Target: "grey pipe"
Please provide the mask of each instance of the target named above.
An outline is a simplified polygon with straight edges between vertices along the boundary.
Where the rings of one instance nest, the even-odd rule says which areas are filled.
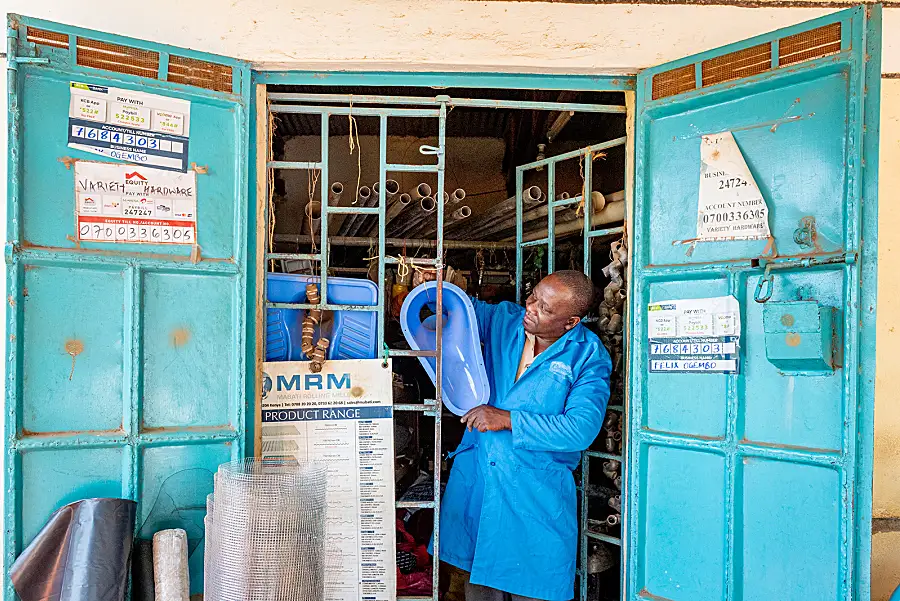
[[[419,184],[408,193],[413,200],[418,201],[422,199],[420,198],[431,196],[432,194],[432,188],[428,184],[423,182]]]
[[[341,182],[335,182],[330,186],[328,206],[339,206],[341,197],[345,188]],[[332,227],[336,222],[336,216],[332,215],[328,218],[329,232],[332,232]]]
[[[458,222],[466,219],[470,217],[472,213],[471,208],[467,205],[463,205],[454,211],[449,215],[448,222],[453,223]],[[429,229],[425,230],[420,233],[417,233],[418,236],[427,238],[433,236],[437,230],[437,225],[436,222],[431,225]]]
[[[485,223],[466,233],[466,238],[484,238],[515,228],[517,219],[514,214],[500,221],[492,221]],[[523,212],[522,223],[526,224],[537,219],[546,218],[549,212],[549,205],[542,205]],[[569,222],[579,218],[573,204],[569,206],[557,209],[556,220],[557,224]],[[592,202],[595,213],[602,211],[606,203],[605,198],[598,192],[592,192]]]
[[[609,527],[614,527],[619,525],[621,519],[618,514],[612,514],[607,517],[606,522]]]
[[[399,183],[395,180],[387,179],[385,183],[385,190],[386,200],[390,201],[395,196],[399,193]],[[375,182],[371,187],[373,194],[376,198],[379,196],[380,188],[380,182]]]
[[[378,220],[378,215],[358,215],[354,222],[350,227],[346,235],[350,236],[354,236],[360,233],[360,231],[368,231],[373,223],[377,226]],[[377,207],[380,199],[380,182],[375,182],[371,188],[371,195],[364,205],[367,207]],[[390,202],[399,191],[399,183],[394,180],[388,179],[385,183],[385,192],[386,202]]]
[[[437,229],[437,214],[432,214],[431,216],[422,220],[417,227],[406,232],[406,235],[415,236],[421,236],[427,231],[435,232]],[[448,192],[444,191],[443,194],[443,203],[445,206],[449,205],[453,198]],[[445,226],[452,222],[449,220],[445,220]],[[447,210],[445,208],[445,216]]]
[[[465,190],[461,188],[456,188],[451,195],[451,201],[453,204],[457,204],[461,202],[465,199],[466,195]]]
[[[411,196],[407,193],[403,193],[394,199],[394,202],[389,205],[385,220],[385,226],[387,226],[396,216],[410,205],[412,201]],[[375,223],[367,230],[366,235],[370,236],[377,233],[377,223]]]
[[[414,230],[436,210],[437,204],[434,198],[427,196],[419,199],[418,210],[418,214],[412,217],[403,224],[401,224],[395,231],[397,236],[405,236]]]
[[[443,243],[445,249],[474,249],[513,250],[516,246],[515,242],[468,241],[452,240],[445,239]],[[392,248],[400,248],[408,246],[426,249],[434,249],[436,245],[436,239],[419,239],[385,238],[385,245]],[[329,236],[329,243],[333,246],[360,247],[368,247],[378,243],[378,237],[357,237],[353,238],[333,236]],[[309,244],[315,239],[305,234],[275,234],[275,242],[288,242],[296,244]]]
[[[472,212],[470,207],[468,205],[464,205],[452,212],[451,217],[454,221],[458,221],[469,218]]]
[[[357,196],[356,206],[363,207],[369,206],[368,204],[372,197],[372,191],[370,187],[366,186],[360,186]],[[345,219],[338,231],[338,235],[347,235],[351,227],[356,223],[357,219],[361,215],[353,214],[347,214]]]
[[[484,213],[478,216],[479,221],[490,221],[500,218],[506,218],[512,215],[514,219],[516,207],[516,197],[514,196],[500,202]],[[542,201],[544,197],[543,193],[538,186],[531,186],[523,190],[523,205],[532,205]]]
[[[344,190],[344,185],[340,182],[334,182],[331,186],[330,190],[329,199],[329,206],[338,206],[342,195]]]
[[[316,233],[319,229],[321,225],[321,203],[318,201],[311,201],[304,207],[304,212],[306,217],[304,221],[304,228],[308,229],[310,234]]]

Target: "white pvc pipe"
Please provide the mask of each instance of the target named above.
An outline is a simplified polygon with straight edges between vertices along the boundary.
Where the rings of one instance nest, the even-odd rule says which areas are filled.
[[[432,188],[426,183],[421,183],[409,192],[410,196],[413,200],[418,201],[425,197],[430,197],[432,194]]]

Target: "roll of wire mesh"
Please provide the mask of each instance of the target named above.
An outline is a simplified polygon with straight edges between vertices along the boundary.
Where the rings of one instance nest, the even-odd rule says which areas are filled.
[[[215,476],[214,493],[208,501],[204,600],[209,601],[322,601],[324,597],[324,546],[326,498],[326,469],[323,465],[292,460],[247,459],[221,465]]]

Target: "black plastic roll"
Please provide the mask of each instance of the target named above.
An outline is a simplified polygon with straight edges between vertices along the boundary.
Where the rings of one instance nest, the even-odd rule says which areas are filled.
[[[154,569],[153,568],[153,541],[139,538],[134,540],[134,549],[132,563],[132,593],[131,597],[132,601],[155,601]]]
[[[10,578],[21,601],[122,601],[126,596],[137,503],[125,499],[101,498],[84,500],[67,505],[56,511],[31,543],[20,555],[11,568]]]

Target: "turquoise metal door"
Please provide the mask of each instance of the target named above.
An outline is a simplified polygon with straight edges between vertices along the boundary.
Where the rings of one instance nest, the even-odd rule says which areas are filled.
[[[860,7],[642,72],[637,79],[631,326],[626,564],[627,598],[681,601],[813,601],[869,599],[874,382],[877,205],[876,184],[880,66],[880,6]],[[738,373],[682,373],[650,370],[649,305],[653,302],[732,296],[739,303]],[[705,213],[699,214],[702,143],[730,131],[766,204],[769,239],[698,240]],[[660,368],[715,369],[716,361],[687,363],[671,361],[654,364]],[[726,225],[737,219],[759,219],[759,212],[723,217]],[[722,182],[723,197],[732,197],[731,181]]]
[[[139,501],[137,525],[184,526],[194,540],[190,561],[193,592],[202,592],[202,518],[216,465],[245,455],[245,330],[247,265],[247,202],[250,71],[244,63],[185,50],[10,15],[8,33],[10,146],[6,259],[8,341],[6,387],[5,572],[55,509],[74,500],[104,496],[129,498]],[[178,123],[163,126],[189,135],[185,168],[196,180],[196,237],[191,244],[152,244],[152,238],[114,242],[85,241],[76,229],[76,172],[83,161],[111,162],[109,157],[70,147],[70,86],[73,82],[95,91],[117,89],[125,95],[142,92],[189,103],[189,132]],[[7,577],[4,599],[15,598]],[[144,166],[126,169],[129,178]]]

